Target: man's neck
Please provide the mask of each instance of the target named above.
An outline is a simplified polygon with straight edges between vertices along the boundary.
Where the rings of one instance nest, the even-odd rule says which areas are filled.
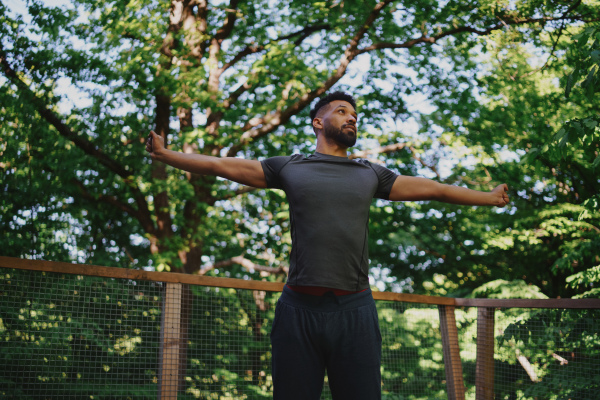
[[[348,157],[347,148],[340,145],[336,143],[328,143],[323,140],[317,140],[316,152],[323,154],[341,157]]]

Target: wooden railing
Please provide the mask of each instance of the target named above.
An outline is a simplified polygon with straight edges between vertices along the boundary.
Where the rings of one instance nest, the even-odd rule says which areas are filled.
[[[455,307],[477,307],[476,399],[493,399],[494,393],[494,316],[496,308],[548,308],[571,309],[600,309],[600,299],[473,299],[442,297],[386,292],[372,292],[375,300],[438,305],[448,396],[449,400],[465,400],[465,392],[462,365],[459,352],[458,333],[455,317]],[[177,399],[177,384],[170,384],[166,382],[178,382],[179,355],[178,341],[174,339],[179,337],[180,305],[184,285],[192,285],[275,292],[281,291],[284,284],[279,283],[163,272],[158,272],[48,261],[23,259],[0,256],[0,268],[9,268],[101,277],[162,282],[166,282],[165,303],[161,336],[161,360],[159,394],[159,399]]]

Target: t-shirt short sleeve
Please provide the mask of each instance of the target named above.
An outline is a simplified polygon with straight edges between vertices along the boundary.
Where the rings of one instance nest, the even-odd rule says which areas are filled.
[[[392,171],[386,168],[379,165],[375,164],[369,162],[368,164],[373,170],[376,174],[378,178],[379,183],[374,197],[380,199],[389,200],[389,195],[391,191],[393,185],[396,179],[399,175]]]
[[[287,163],[292,160],[293,156],[276,156],[261,161],[261,163],[267,184],[267,188],[283,189],[282,184],[280,177],[280,172]]]

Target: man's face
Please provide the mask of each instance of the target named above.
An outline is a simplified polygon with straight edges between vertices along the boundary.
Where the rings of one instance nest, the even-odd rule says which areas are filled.
[[[352,105],[346,101],[336,100],[329,103],[328,108],[322,117],[323,129],[323,133],[326,139],[331,139],[346,147],[351,147],[355,145],[357,138],[357,114]]]

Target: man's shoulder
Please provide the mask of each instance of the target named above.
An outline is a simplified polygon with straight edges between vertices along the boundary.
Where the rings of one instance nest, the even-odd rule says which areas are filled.
[[[261,161],[262,166],[265,173],[274,174],[279,174],[281,170],[291,162],[294,161],[301,160],[305,157],[299,153],[294,155],[284,156],[278,156],[270,157]]]
[[[355,158],[351,160],[353,161],[364,165],[371,166],[372,164],[369,160],[360,158]]]
[[[375,171],[378,172],[382,170],[387,170],[389,169],[384,166],[383,166],[376,162],[373,162],[367,159],[357,158],[352,160],[356,162],[369,167]]]
[[[301,154],[292,154],[294,155],[280,156],[275,156],[264,159],[263,162],[270,162],[268,161],[277,162],[288,162],[288,161],[304,159],[307,157]]]
[[[373,162],[366,159],[355,159],[355,161],[363,165],[370,167],[371,169],[376,175],[379,179],[390,180],[394,180],[398,175],[397,173],[391,170],[385,166],[381,165],[377,162]]]

